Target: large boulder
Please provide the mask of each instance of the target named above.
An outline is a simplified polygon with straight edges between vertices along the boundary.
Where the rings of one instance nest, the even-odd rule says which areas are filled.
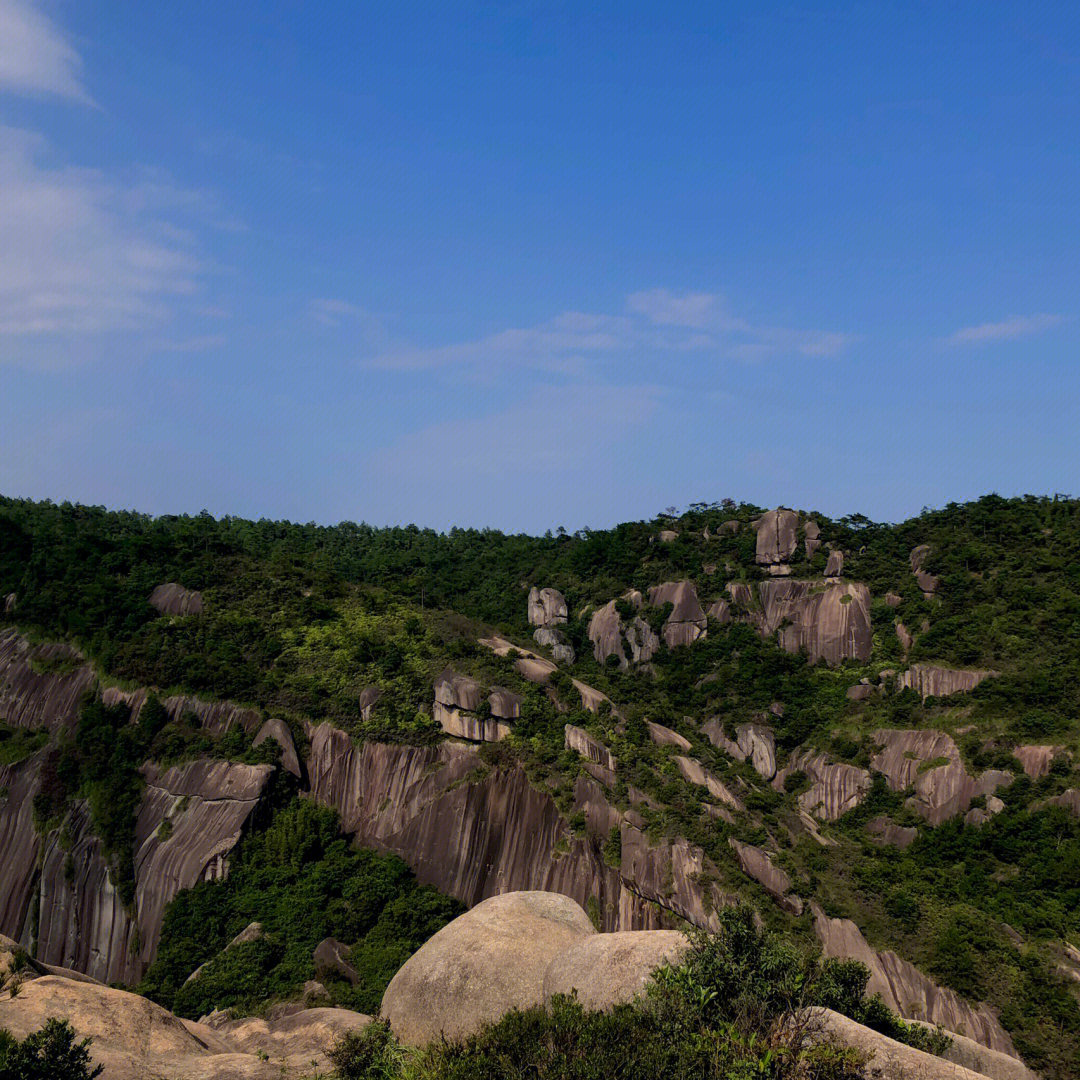
[[[677,962],[688,946],[688,940],[682,932],[673,930],[643,930],[598,934],[587,937],[572,945],[550,962],[543,980],[544,999],[549,1001],[554,994],[574,994],[586,1009],[604,1010],[631,1001],[643,992],[657,968]]]
[[[665,621],[662,630],[663,637],[669,648],[690,644],[706,635],[707,629],[707,620],[692,582],[685,580],[676,582],[666,582],[649,589],[649,603],[656,607],[663,607],[668,603],[672,603],[672,611]]]
[[[381,1011],[400,1040],[408,1044],[421,1045],[442,1036],[459,1041],[512,1010],[541,1004],[544,999],[544,978],[552,959],[596,932],[583,908],[562,894],[532,891],[507,893],[489,898],[442,928],[419,949],[396,974],[384,994]]]
[[[560,591],[550,588],[541,589],[534,587],[530,591],[528,599],[528,617],[530,625],[537,627],[549,627],[557,624],[566,623],[568,611],[565,597]]]
[[[794,511],[778,508],[763,515],[752,522],[750,526],[756,530],[756,562],[761,565],[775,565],[787,562],[796,549],[799,515]]]
[[[478,742],[498,741],[506,737],[511,729],[506,717],[515,718],[520,699],[508,691],[498,690],[489,698],[490,716],[478,716],[482,695],[480,684],[470,677],[458,673],[447,667],[434,682],[433,717],[443,731],[452,736]]]
[[[897,677],[897,690],[911,688],[917,692],[924,700],[928,697],[944,697],[955,693],[968,692],[972,690],[987,678],[999,674],[994,670],[956,669],[938,665],[916,663]]]
[[[760,582],[757,588],[762,610],[755,620],[761,633],[767,636],[778,632],[781,647],[790,652],[805,652],[812,663],[824,659],[829,665],[836,665],[847,659],[869,660],[872,647],[869,589],[863,584],[831,578],[823,582],[784,580]]]
[[[830,762],[825,754],[807,749],[794,753],[785,768],[777,772],[772,785],[778,791],[784,791],[784,782],[791,773],[803,772],[811,786],[797,797],[800,809],[820,820],[835,820],[858,805],[865,799],[871,788],[871,776],[866,770],[844,763]]]
[[[259,730],[252,742],[252,747],[255,748],[268,739],[273,740],[281,747],[281,767],[298,779],[301,775],[300,765],[292,735],[284,720],[272,718],[267,720]]]

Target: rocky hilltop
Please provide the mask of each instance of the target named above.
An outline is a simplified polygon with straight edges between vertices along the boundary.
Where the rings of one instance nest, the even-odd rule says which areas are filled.
[[[717,912],[746,899],[805,945],[865,962],[873,990],[899,1015],[941,1026],[1001,1056],[1064,1078],[1080,1050],[1079,883],[1061,869],[1080,856],[1080,743],[1069,640],[1079,616],[1068,567],[1080,564],[1080,513],[1074,503],[989,501],[892,526],[784,509],[701,505],[680,516],[574,537],[526,539],[351,529],[271,532],[222,525],[189,563],[162,523],[82,517],[73,525],[118,546],[106,564],[86,563],[87,593],[60,590],[33,552],[49,550],[54,566],[67,557],[51,524],[65,509],[2,502],[10,552],[0,562],[0,591],[12,597],[0,635],[0,929],[42,964],[133,987],[156,965],[172,904],[203,883],[226,880],[239,847],[295,795],[330,810],[354,846],[402,859],[418,881],[478,912],[503,893],[555,893],[585,917],[575,971],[604,964],[583,939],[717,927]],[[326,945],[331,980],[347,978],[354,942]],[[169,558],[155,564],[138,538],[149,528]],[[435,607],[413,596],[421,572]],[[233,947],[272,950],[257,934]],[[299,982],[288,993],[312,1004]]]

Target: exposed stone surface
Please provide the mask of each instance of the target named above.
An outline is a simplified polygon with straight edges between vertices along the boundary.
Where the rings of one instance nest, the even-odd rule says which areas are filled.
[[[799,517],[795,512],[780,508],[768,512],[751,522],[751,526],[756,532],[756,562],[761,565],[786,563],[796,549]]]
[[[732,618],[729,602],[723,599],[716,599],[710,606],[707,611],[707,616],[715,620],[722,625],[731,624]]]
[[[33,800],[39,789],[39,769],[47,751],[43,750],[18,763],[0,767],[0,788],[7,791],[6,799],[0,800],[0,848],[3,869],[0,875],[0,930],[28,946],[30,938],[28,915],[41,845],[41,840],[34,823]]]
[[[805,550],[806,556],[809,560],[821,546],[820,535],[820,526],[814,520],[809,520],[804,524]]]
[[[662,628],[662,636],[669,648],[690,644],[707,635],[707,620],[692,582],[685,580],[676,582],[668,582],[649,588],[649,603],[658,608],[670,603],[674,606]]]
[[[387,987],[381,1009],[400,1041],[418,1046],[443,1036],[459,1041],[513,1008],[528,1008],[544,1001],[544,976],[553,958],[596,932],[584,910],[567,896],[546,892],[528,891],[507,893],[487,899],[439,930],[404,964]]]
[[[746,582],[731,581],[727,583],[727,589],[733,606],[748,610],[754,607],[754,595],[752,586]]]
[[[885,594],[885,603],[892,608],[897,608],[902,604],[903,600],[902,596],[894,592],[890,591]]]
[[[178,616],[201,614],[203,610],[203,599],[200,592],[188,589],[177,583],[165,583],[154,588],[148,600],[149,604],[163,614]]]
[[[218,955],[236,947],[263,938],[263,928],[260,922],[255,921],[250,923],[227,943]],[[185,985],[199,978],[206,964],[204,964],[196,968],[185,980]]]
[[[658,746],[672,746],[688,751],[692,749],[692,745],[689,740],[677,732],[663,725],[650,721],[646,721],[646,726],[651,739]]]
[[[254,735],[263,724],[263,717],[257,709],[245,707],[226,700],[207,701],[192,695],[172,695],[161,702],[171,720],[180,720],[190,713],[195,726],[215,735],[220,735],[237,726],[250,735]],[[148,695],[148,690],[123,691],[115,687],[107,687],[102,690],[102,698],[105,704],[112,705],[123,702],[131,708],[133,718],[137,718]]]
[[[866,701],[878,691],[873,685],[866,682],[861,682],[848,688],[846,692],[846,696],[849,700],[856,701]]]
[[[63,825],[72,842],[68,852],[55,832],[45,841],[36,900],[39,920],[37,955],[43,962],[80,970],[103,982],[136,982],[155,955],[164,908],[180,889],[227,873],[227,856],[238,842],[244,823],[260,799],[272,766],[201,760],[162,771],[150,764],[143,769],[147,784],[135,823],[135,922],[124,907],[109,880],[100,842],[91,830],[86,804],[77,802]],[[172,823],[171,837],[162,841],[158,830],[166,818]],[[3,930],[18,933],[18,928],[6,923]],[[70,853],[72,874],[64,871]]]
[[[589,638],[593,643],[594,656],[598,663],[604,664],[609,656],[617,656],[621,666],[626,667],[628,663],[622,641],[622,626],[615,599],[592,612],[587,632]]]
[[[567,622],[567,604],[564,596],[560,591],[550,588],[541,589],[534,587],[530,590],[528,600],[528,619],[531,626],[538,627],[549,627]]]
[[[842,575],[844,563],[844,553],[840,550],[831,550],[828,556],[827,564],[823,575],[828,578],[838,577]]]
[[[913,638],[911,634],[907,629],[903,622],[897,621],[895,625],[895,632],[902,651],[906,654],[910,649],[913,642]]]
[[[729,519],[721,524],[717,529],[716,535],[719,537],[725,535],[737,535],[741,527],[740,521],[733,519]]]
[[[861,803],[870,789],[871,781],[868,771],[843,763],[831,763],[824,754],[810,750],[803,750],[794,754],[785,767],[775,777],[772,787],[781,792],[787,776],[796,771],[805,773],[812,786],[798,796],[798,803],[805,812],[821,820],[834,820]]]
[[[433,717],[448,735],[473,741],[499,741],[510,733],[511,727],[504,717],[507,712],[516,715],[512,699],[518,698],[506,691],[497,691],[489,700],[492,715],[483,717],[477,715],[482,695],[480,684],[467,676],[456,673],[448,666],[434,683]]]
[[[551,648],[553,657],[557,663],[572,664],[576,658],[573,647],[565,641],[563,632],[558,626],[553,627],[539,627],[534,631],[533,638],[538,646]]]
[[[992,1049],[958,1032],[947,1031],[953,1043],[940,1055],[943,1059],[970,1070],[980,1077],[986,1077],[990,1080],[1038,1080],[1038,1075],[1031,1070],[1018,1058],[998,1050]],[[933,1027],[915,1019],[914,1024],[923,1027]]]
[[[308,728],[311,746],[308,771],[314,799],[339,811],[344,829],[354,835],[358,844],[399,855],[412,867],[419,880],[472,905],[494,894],[516,889],[557,891],[584,905],[592,898],[598,903],[602,929],[639,929],[659,927],[661,914],[643,900],[625,859],[620,870],[607,866],[589,841],[575,837],[551,797],[530,785],[522,769],[493,770],[480,779],[466,779],[482,765],[476,747],[446,741],[436,746],[416,747],[367,743],[357,747],[344,732],[324,724]]]
[[[358,705],[361,715],[361,719],[365,722],[370,721],[372,717],[374,708],[382,695],[381,689],[377,687],[365,687],[360,693],[358,697]]]
[[[5,595],[3,603],[4,613],[7,615],[13,614],[17,608],[17,594],[13,592]]]
[[[961,692],[967,692],[973,689],[986,678],[997,675],[997,671],[958,669],[922,663],[916,663],[897,677],[897,689],[912,688],[924,699],[931,696],[942,697]]]
[[[252,742],[253,748],[258,746],[267,739],[273,739],[281,748],[281,765],[286,771],[299,778],[301,774],[300,764],[292,735],[286,723],[280,719],[272,718],[267,720],[259,730]]]
[[[743,871],[759,883],[786,909],[797,915],[802,914],[803,906],[800,898],[790,894],[792,884],[788,875],[779,867],[774,864],[769,854],[761,848],[742,843],[734,838],[729,838],[729,842]]]
[[[0,630],[0,721],[12,727],[33,728],[45,727],[51,732],[70,731],[77,723],[82,696],[94,684],[94,673],[77,652],[63,644],[32,645],[13,629]]]
[[[91,1037],[91,1060],[103,1065],[106,1080],[146,1080],[149,1076],[166,1080],[278,1080],[311,1074],[312,1065],[325,1070],[329,1064],[326,1053],[340,1033],[364,1026],[370,1018],[340,1009],[308,1010],[278,1021],[249,1020],[224,1022],[215,1030],[207,1025],[181,1020],[144,997],[84,980],[76,981],[67,971],[62,975],[47,975],[24,982],[17,997],[0,997],[0,1025],[21,1039],[53,1017],[69,1020],[80,1038]]]
[[[869,660],[872,644],[869,591],[864,584],[833,579],[820,583],[790,580],[759,582],[758,591],[762,611],[756,622],[763,635],[768,636],[778,631],[780,646],[790,652],[806,652],[811,663],[823,659],[832,666],[846,659]]]
[[[520,708],[524,699],[514,692],[500,687],[494,687],[489,695],[488,700],[493,716],[508,720],[520,718]]]
[[[1015,1057],[1015,1048],[992,1008],[985,1004],[972,1005],[948,988],[939,987],[912,965],[891,952],[877,952],[870,947],[854,922],[844,919],[828,918],[817,905],[812,904],[815,931],[822,943],[824,957],[852,957],[866,964],[871,973],[867,989],[868,994],[880,993],[886,1004],[903,1017],[927,1021],[967,1036],[991,1048]]]
[[[616,768],[616,758],[604,745],[580,727],[567,724],[565,728],[565,746],[576,751],[603,771],[600,777],[609,787],[614,783]]]
[[[866,824],[867,831],[882,843],[893,845],[903,849],[909,846],[918,836],[918,828],[900,826],[885,816],[878,816]]]
[[[1013,756],[1019,761],[1024,771],[1029,777],[1036,778],[1048,775],[1054,758],[1058,754],[1063,753],[1064,749],[1058,745],[1025,745],[1016,747],[1013,752]]]
[[[743,810],[743,805],[736,795],[732,793],[728,787],[710,773],[695,759],[680,755],[673,758],[683,777],[689,782],[706,788],[712,797],[734,809]]]
[[[968,810],[972,799],[977,796],[991,796],[1000,787],[1012,784],[1013,774],[999,770],[988,770],[976,778],[969,775],[964,766],[957,746],[950,736],[937,730],[896,730],[880,729],[872,736],[881,750],[871,759],[871,767],[884,774],[893,790],[900,791],[914,785],[915,792],[908,804],[930,823],[935,825]]]
[[[654,971],[660,966],[677,963],[688,945],[687,936],[676,930],[654,930],[650,931],[629,931],[591,935],[583,938],[552,959],[544,975],[543,986],[544,999],[549,1001],[554,994],[575,994],[586,1009],[604,1010],[631,1001],[644,991]]]
[[[313,961],[318,977],[339,976],[354,986],[359,977],[357,971],[349,961],[349,946],[333,938],[325,938],[316,947],[313,953]]]
[[[1038,806],[1059,806],[1071,811],[1075,816],[1080,817],[1080,789],[1074,788],[1070,788],[1057,796],[1049,797],[1042,801]]]
[[[736,744],[744,756],[744,760],[749,759],[756,771],[766,780],[771,780],[776,771],[775,737],[771,728],[757,723],[746,723],[736,726]]]
[[[876,1080],[989,1080],[986,1076],[953,1062],[891,1039],[840,1014],[827,1009],[814,1008],[812,1014],[823,1035],[834,1039],[841,1044],[857,1050],[870,1059],[865,1070],[867,1076]]]
[[[677,531],[668,529],[666,530],[661,530],[658,536],[659,541],[663,543],[669,543],[673,542],[678,538],[679,534]]]

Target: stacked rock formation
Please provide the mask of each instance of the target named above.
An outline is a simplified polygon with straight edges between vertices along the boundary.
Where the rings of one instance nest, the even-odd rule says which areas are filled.
[[[530,591],[528,599],[528,619],[531,626],[535,627],[533,634],[534,639],[539,646],[551,648],[553,657],[557,663],[572,664],[575,658],[573,647],[567,642],[565,632],[562,628],[567,622],[568,609],[565,598],[560,591],[550,588],[541,589],[534,587]]]

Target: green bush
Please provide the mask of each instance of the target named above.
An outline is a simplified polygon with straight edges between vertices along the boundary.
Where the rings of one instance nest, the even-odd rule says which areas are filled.
[[[87,1038],[76,1043],[76,1033],[67,1021],[51,1017],[40,1029],[19,1042],[4,1029],[0,1029],[0,1080],[91,1080],[103,1072],[103,1065],[93,1065],[89,1051],[91,1040]]]

